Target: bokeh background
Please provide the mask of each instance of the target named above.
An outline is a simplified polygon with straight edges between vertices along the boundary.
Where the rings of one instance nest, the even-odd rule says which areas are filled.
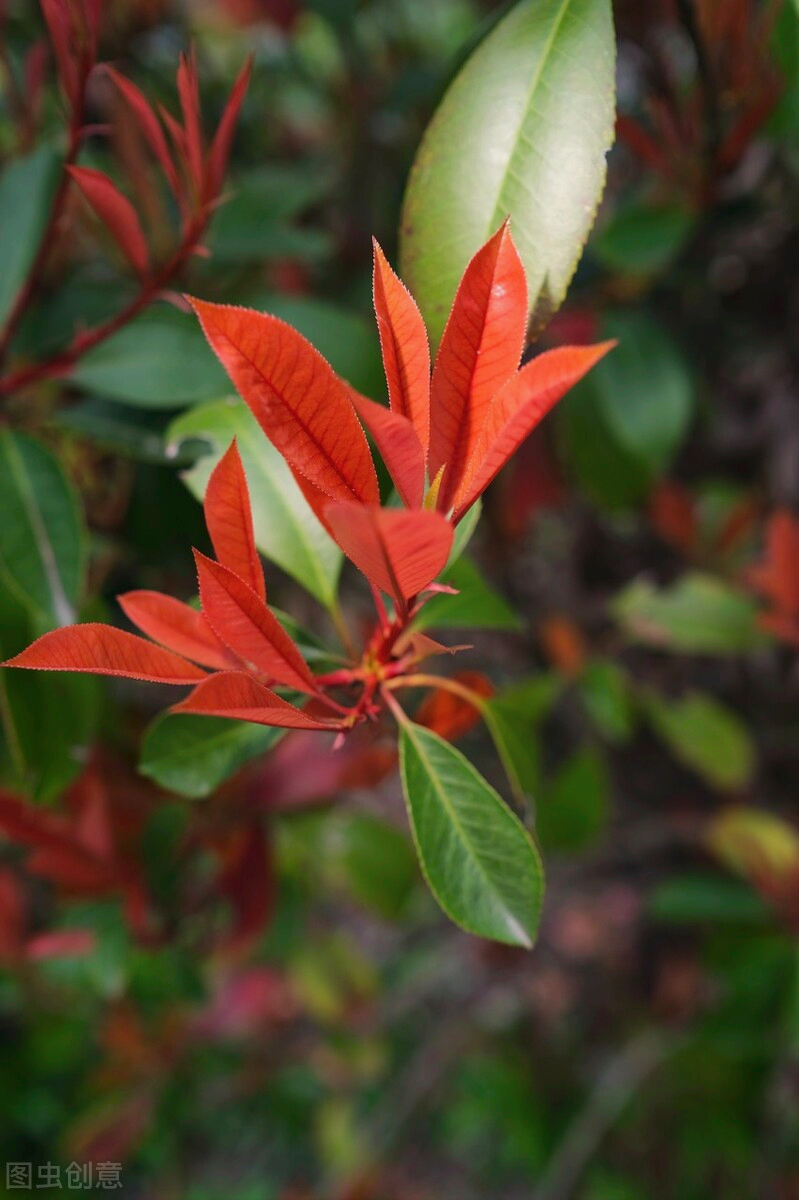
[[[799,1195],[799,673],[799,12],[792,0],[626,0],[617,4],[619,120],[605,199],[565,306],[541,337],[542,346],[614,336],[620,345],[536,432],[492,488],[447,618],[453,640],[475,645],[459,665],[490,677],[514,737],[549,875],[540,941],[531,954],[482,943],[448,925],[424,889],[409,845],[391,742],[354,739],[341,754],[294,734],[266,754],[271,731],[256,730],[217,766],[144,732],[165,701],[157,687],[49,677],[6,679],[0,698],[0,1163],[53,1164],[119,1162],[123,1195],[159,1200],[795,1200]],[[419,139],[448,82],[503,6],[462,0],[112,0],[103,12],[101,55],[173,113],[178,53],[195,44],[204,121],[214,126],[246,55],[255,62],[232,148],[223,204],[172,287],[217,300],[254,305],[289,319],[363,392],[380,399],[384,387],[371,305],[371,235],[395,263],[402,193]],[[140,586],[188,596],[195,586],[190,546],[207,547],[199,503],[204,452],[231,437],[226,382],[189,315],[158,297],[125,330],[81,359],[65,379],[37,379],[2,397],[3,435],[40,448],[31,478],[65,497],[64,539],[86,522],[80,617],[119,620],[114,594]],[[3,5],[0,212],[5,266],[40,198],[40,173],[19,177],[19,160],[63,138],[65,109],[41,43],[46,28],[34,0]],[[8,352],[15,363],[41,359],[124,304],[133,287],[116,247],[76,192],[38,290]],[[135,123],[107,75],[91,78],[82,162],[108,172],[135,202],[153,245],[169,247],[174,218]],[[43,626],[14,586],[15,498],[0,479],[0,643],[6,658]],[[327,622],[309,595],[272,565],[269,598],[323,637]],[[485,732],[454,714],[449,732],[499,788],[504,784]],[[344,612],[357,624],[368,597],[345,575]]]

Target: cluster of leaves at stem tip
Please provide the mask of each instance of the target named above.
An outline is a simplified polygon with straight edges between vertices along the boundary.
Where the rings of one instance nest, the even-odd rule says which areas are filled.
[[[355,392],[298,332],[272,315],[190,299],[207,338],[265,433],[285,459],[316,517],[371,586],[375,608],[374,630],[347,666],[316,676],[268,603],[262,566],[256,550],[246,479],[235,440],[214,469],[205,495],[205,516],[216,560],[195,551],[201,608],[153,591],[134,591],[118,598],[126,615],[151,641],[105,624],[82,624],[50,631],[8,662],[7,666],[123,676],[192,687],[172,711],[230,718],[285,728],[337,731],[338,738],[389,708],[408,735],[412,728],[394,693],[408,686],[446,686],[446,679],[418,674],[419,663],[445,648],[414,629],[414,620],[431,595],[447,591],[446,580],[436,583],[451,556],[456,527],[520,444],[555,403],[609,349],[610,343],[587,347],[562,347],[542,353],[520,368],[529,306],[525,273],[506,221],[470,261],[463,276],[431,373],[429,343],[420,311],[376,244],[374,248],[374,300],[390,400],[388,409]],[[370,433],[397,490],[399,506],[382,506],[375,466],[365,431]],[[487,927],[496,936],[527,943],[521,922],[510,913]],[[483,926],[450,909],[450,915],[481,933]],[[411,736],[417,759],[425,756]],[[512,836],[527,836],[519,823]],[[407,796],[415,830],[413,799]]]
[[[181,113],[179,119],[159,104],[157,113],[139,88],[111,65],[96,62],[104,6],[101,0],[40,0],[68,122],[67,146],[60,178],[40,245],[0,329],[0,358],[5,356],[40,284],[51,255],[64,229],[70,188],[75,186],[139,283],[133,297],[97,325],[77,331],[71,341],[45,359],[12,367],[0,377],[0,397],[10,395],[37,381],[67,373],[81,357],[129,323],[166,289],[193,256],[205,254],[202,239],[221,197],[235,127],[250,79],[251,61],[247,61],[237,77],[210,144],[206,144],[203,134],[197,65],[193,51],[180,57],[176,81]],[[170,245],[154,250],[133,204],[107,174],[75,162],[87,137],[98,132],[95,126],[86,123],[87,91],[91,78],[100,72],[110,80],[142,137],[174,200],[179,222]],[[35,114],[44,77],[30,66],[43,46],[39,42],[29,51],[27,73],[30,85],[27,107]],[[151,186],[144,177],[133,180],[138,195]],[[29,113],[24,122],[26,139],[33,131],[27,129]]]

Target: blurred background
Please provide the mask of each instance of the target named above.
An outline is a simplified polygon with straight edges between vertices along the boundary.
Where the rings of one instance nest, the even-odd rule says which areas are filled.
[[[68,1186],[158,1200],[791,1200],[799,1199],[799,518],[799,11],[793,0],[619,0],[618,123],[605,198],[565,306],[542,335],[541,346],[616,336],[620,347],[564,400],[492,487],[446,622],[473,650],[457,664],[492,681],[534,809],[550,882],[540,939],[532,954],[482,943],[447,924],[422,885],[407,834],[391,742],[352,739],[338,756],[317,740],[260,729],[184,742],[150,723],[166,701],[158,687],[62,676],[5,677],[0,704],[0,1195],[26,1186],[56,1196]],[[120,619],[112,597],[136,586],[187,596],[196,588],[190,546],[207,547],[199,503],[209,460],[234,434],[226,382],[192,318],[162,295],[165,288],[269,310],[294,323],[356,388],[379,400],[385,392],[371,304],[371,235],[395,263],[403,188],[423,130],[448,82],[506,5],[454,0],[115,0],[103,6],[98,55],[174,115],[178,55],[194,44],[204,128],[214,130],[247,54],[254,67],[232,142],[221,206],[128,324],[71,363],[68,376],[24,375],[140,294],[109,231],[75,189],[29,304],[3,346],[5,372],[23,372],[0,397],[0,645],[4,659],[57,620],[22,565],[31,514],[11,475],[12,450],[54,523],[81,619]],[[64,68],[35,0],[7,0],[2,9],[0,140],[0,311],[7,322],[54,188],[70,120]],[[162,260],[179,241],[173,202],[158,182],[135,103],[106,73],[94,72],[86,89],[81,163],[107,173],[130,199]],[[291,576],[269,565],[270,599],[318,636],[328,620]],[[503,781],[484,729],[440,710],[434,719],[501,789]],[[369,599],[344,575],[344,612],[356,624]],[[257,446],[247,467],[256,493]]]

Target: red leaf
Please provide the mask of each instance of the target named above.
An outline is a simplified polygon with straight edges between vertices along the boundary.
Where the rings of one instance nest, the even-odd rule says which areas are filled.
[[[68,166],[67,170],[93,210],[112,235],[122,252],[140,276],[145,276],[149,269],[149,250],[136,212],[132,204],[104,174],[91,168]]]
[[[197,195],[201,195],[203,180],[203,151],[200,118],[199,91],[195,57],[193,48],[188,55],[181,53],[177,75],[177,86],[183,115],[186,140],[186,151],[190,177]]]
[[[153,153],[159,163],[174,194],[178,196],[181,190],[180,180],[162,128],[156,116],[144,95],[136,85],[109,66],[105,66],[105,70],[125,100],[138,121],[139,126]]]
[[[146,681],[185,685],[193,683],[206,677],[206,673],[177,655],[136,636],[107,625],[88,623],[58,629],[45,634],[15,657],[0,665],[41,670],[59,670],[127,677]]]
[[[252,67],[252,58],[249,57],[236,80],[214,136],[207,159],[204,198],[206,203],[214,200],[220,193],[226,171],[233,135],[240,110],[248,88]]]
[[[235,665],[227,648],[216,636],[202,613],[188,605],[171,597],[154,591],[140,590],[118,596],[117,600],[130,621],[149,637],[184,657],[214,669],[229,669]]]
[[[338,720],[320,720],[310,717],[244,672],[223,672],[209,677],[190,694],[185,701],[172,707],[172,712],[187,712],[242,720],[259,724],[289,728],[327,730],[341,728],[344,723]]]
[[[63,818],[37,808],[5,792],[0,792],[0,827],[7,837],[28,847],[34,851],[27,864],[29,870],[63,886],[83,892],[90,892],[107,889],[114,881],[113,864],[98,858],[75,838],[74,833]]]
[[[434,731],[447,740],[453,741],[464,735],[479,722],[481,715],[480,708],[443,687],[430,692],[414,715],[414,721]],[[484,674],[474,671],[464,671],[456,674],[454,680],[476,693],[478,697],[488,701],[494,693],[494,687]]]
[[[430,425],[430,354],[427,333],[421,314],[411,294],[390,267],[376,239],[373,243],[374,254],[373,297],[392,411],[407,418],[413,425],[426,456],[429,441]]]
[[[306,693],[318,692],[315,680],[296,645],[258,595],[242,580],[225,566],[216,563],[195,551],[203,610],[213,630],[240,659],[279,683]]]
[[[224,863],[215,881],[214,891],[228,901],[233,911],[234,919],[233,927],[225,934],[224,945],[228,951],[242,949],[261,933],[273,908],[275,893],[275,877],[270,846],[263,824],[256,819],[232,829],[228,844],[224,848]]]
[[[391,596],[401,605],[426,587],[444,567],[451,551],[453,536],[453,528],[441,514],[423,510],[411,511],[335,503],[327,506],[326,515],[337,542],[344,552],[372,583]]]
[[[779,613],[793,617],[799,616],[799,519],[789,509],[779,509],[772,514],[767,523],[765,542],[765,559],[749,570],[746,577],[752,586],[773,602]]]
[[[73,32],[67,5],[61,0],[41,0],[42,13],[47,26],[57,65],[59,80],[67,98],[73,107],[78,97],[78,64],[72,49]]]
[[[524,341],[527,317],[527,287],[524,269],[506,223],[472,258],[459,285],[437,356],[432,378],[430,447],[427,467],[431,481],[446,465],[438,506],[445,511],[450,509],[482,430],[492,400],[518,368]]]
[[[398,411],[393,411],[351,390],[351,399],[358,415],[372,436],[402,499],[408,508],[420,508],[424,500],[425,468],[424,452],[416,431],[410,420]]]
[[[453,520],[457,521],[482,493],[519,446],[567,390],[572,386],[616,344],[611,341],[588,347],[562,347],[543,353],[524,366],[501,390],[485,415],[480,434],[468,469],[454,500]]]
[[[314,486],[336,500],[356,500],[366,504],[379,502],[378,484],[368,445],[345,385],[322,356],[299,333],[278,318],[243,308],[213,304],[189,298],[200,320],[207,337],[239,392],[272,442],[293,468],[303,474]]]
[[[241,578],[262,600],[266,601],[266,590],[262,566],[255,544],[248,485],[235,438],[215,467],[209,479],[204,502],[206,524],[218,560]]]

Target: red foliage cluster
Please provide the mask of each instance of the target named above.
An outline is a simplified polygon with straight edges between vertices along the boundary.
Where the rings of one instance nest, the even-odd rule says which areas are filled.
[[[201,611],[159,593],[135,592],[119,598],[125,613],[155,644],[109,626],[87,624],[49,632],[6,665],[116,675],[194,686],[177,711],[215,715],[292,728],[346,730],[378,712],[380,695],[439,646],[412,632],[411,622],[433,590],[452,550],[454,527],[548,410],[611,346],[550,349],[519,369],[528,311],[525,273],[506,223],[473,257],[460,284],[431,376],[428,342],[422,318],[410,294],[375,247],[374,298],[390,398],[387,409],[355,393],[302,336],[275,316],[192,300],[209,341],[269,439],[283,455],[318,519],[372,586],[379,620],[359,662],[328,676],[315,676],[270,608],[254,538],[246,480],[235,443],[217,464],[208,486],[204,511],[217,561],[196,553]],[[370,448],[361,421],[373,435],[404,506],[382,507]],[[302,709],[275,693],[277,685],[307,697]],[[354,689],[354,698],[344,706],[329,693],[336,688]],[[387,613],[382,594],[391,598],[393,615]]]

